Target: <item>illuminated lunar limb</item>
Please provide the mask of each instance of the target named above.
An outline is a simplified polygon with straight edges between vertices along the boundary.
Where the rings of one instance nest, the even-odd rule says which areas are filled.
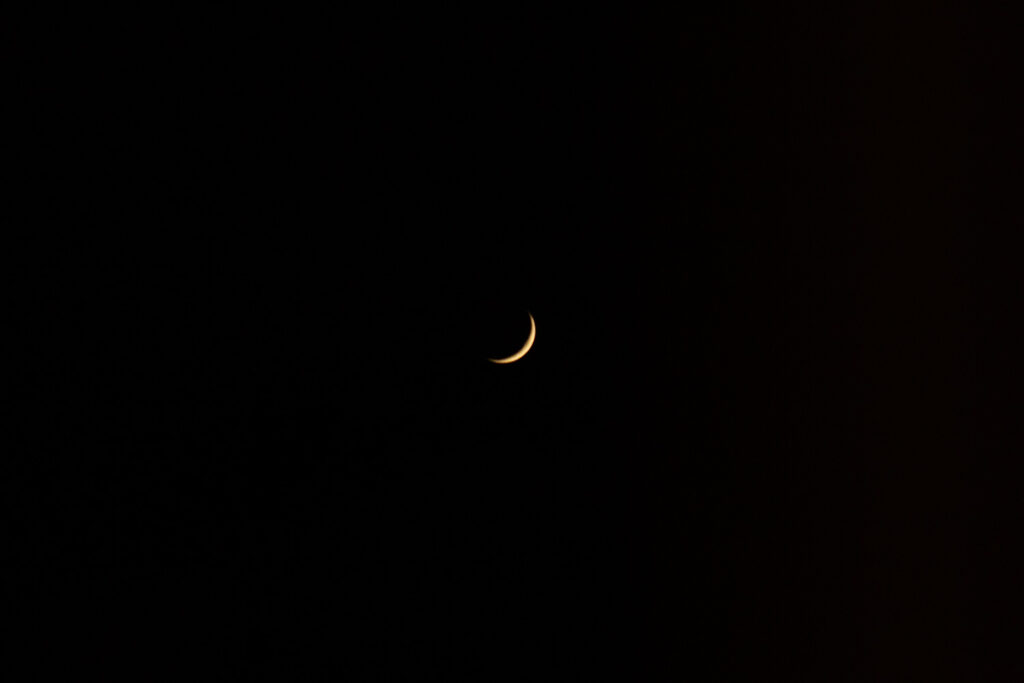
[[[534,343],[536,335],[536,326],[532,314],[528,313],[530,320],[531,327],[529,335],[523,347],[515,353],[505,358],[497,359],[488,359],[490,362],[498,364],[506,364],[514,362],[522,358],[531,348]]]

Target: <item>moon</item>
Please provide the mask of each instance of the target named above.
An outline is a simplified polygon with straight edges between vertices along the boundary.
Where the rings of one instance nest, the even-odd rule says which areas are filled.
[[[529,352],[534,343],[536,335],[536,326],[532,314],[528,313],[530,320],[531,327],[529,335],[523,347],[515,353],[507,357],[499,359],[488,359],[491,363],[504,364],[512,363],[520,359]]]

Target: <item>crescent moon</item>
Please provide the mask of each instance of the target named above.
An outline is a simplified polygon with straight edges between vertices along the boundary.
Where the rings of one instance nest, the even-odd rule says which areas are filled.
[[[508,357],[499,359],[488,359],[490,362],[498,364],[505,364],[514,362],[522,358],[531,348],[534,343],[536,335],[536,326],[532,314],[528,313],[531,325],[530,333],[524,345],[520,350]]]

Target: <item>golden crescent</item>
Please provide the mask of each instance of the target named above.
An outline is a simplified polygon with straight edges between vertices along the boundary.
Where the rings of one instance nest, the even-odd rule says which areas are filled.
[[[498,364],[505,364],[514,362],[522,358],[531,348],[534,343],[536,335],[536,326],[532,314],[528,313],[531,325],[531,329],[528,337],[523,347],[518,351],[512,355],[501,359],[488,359],[490,362]]]

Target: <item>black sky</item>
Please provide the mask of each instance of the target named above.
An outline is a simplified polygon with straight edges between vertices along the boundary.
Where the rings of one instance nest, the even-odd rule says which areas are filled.
[[[1013,620],[983,588],[1012,574],[990,548],[1017,530],[996,428],[1013,424],[995,331],[1006,293],[1019,291],[1004,250],[973,227],[1013,224],[1004,146],[1011,135],[997,75],[1008,63],[989,17],[940,9],[772,7],[653,14],[634,10],[381,12],[373,16],[89,17],[58,20],[50,34],[78,37],[11,48],[25,88],[16,157],[32,204],[23,223],[45,246],[13,269],[17,453],[3,477],[16,524],[16,627],[25,645],[62,644],[38,661],[74,672],[98,670],[141,681],[170,672],[246,681],[263,674],[302,680],[995,680],[1008,670],[993,659]],[[537,345],[520,363],[497,367],[484,359],[516,348],[526,336],[528,310],[537,319]]]

